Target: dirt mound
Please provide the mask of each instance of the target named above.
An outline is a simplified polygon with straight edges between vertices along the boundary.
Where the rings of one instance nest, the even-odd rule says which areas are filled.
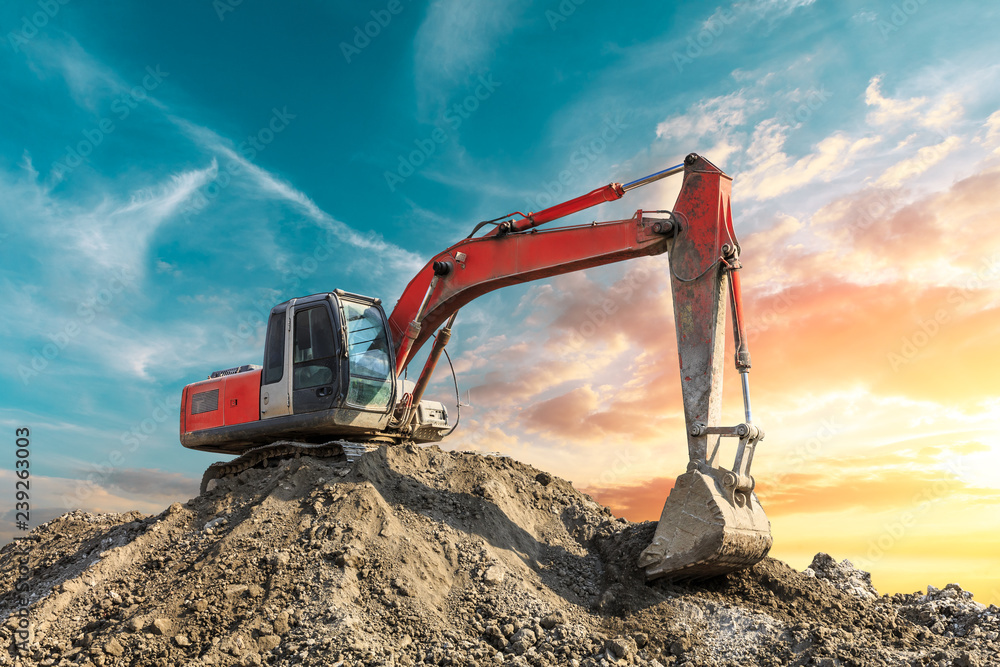
[[[9,545],[0,552],[1,665],[608,665],[1000,665],[1000,609],[980,605],[956,585],[915,595],[877,596],[866,574],[821,553],[803,574],[769,558],[749,570],[699,583],[646,585],[634,563],[652,536],[653,523],[632,524],[617,518],[563,480],[507,458],[442,452],[439,448],[382,447],[351,464],[307,457],[222,480],[206,494],[155,516],[70,513],[34,530],[29,556],[30,638],[19,647],[16,582],[20,546]]]

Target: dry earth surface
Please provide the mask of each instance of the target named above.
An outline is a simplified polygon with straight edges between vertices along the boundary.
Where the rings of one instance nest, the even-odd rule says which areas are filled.
[[[153,516],[72,512],[35,529],[30,536],[30,638],[19,647],[16,582],[19,546],[7,545],[0,553],[0,665],[496,665],[1000,665],[1000,609],[979,604],[957,585],[910,595],[878,596],[867,574],[820,553],[804,573],[769,558],[749,570],[694,584],[646,584],[633,563],[652,535],[653,524],[620,520],[565,481],[508,458],[403,446],[377,449],[351,464],[306,457],[221,480],[205,494]]]

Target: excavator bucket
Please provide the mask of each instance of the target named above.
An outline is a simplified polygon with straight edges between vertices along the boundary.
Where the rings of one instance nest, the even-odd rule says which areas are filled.
[[[664,506],[652,543],[641,554],[638,565],[646,570],[647,579],[666,577],[674,579],[702,578],[723,574],[753,565],[765,557],[772,544],[769,521],[753,491],[731,493],[710,474],[691,470],[679,476]]]

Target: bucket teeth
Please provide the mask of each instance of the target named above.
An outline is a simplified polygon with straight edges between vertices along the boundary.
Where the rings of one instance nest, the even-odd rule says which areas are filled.
[[[703,578],[723,574],[754,565],[766,556],[772,544],[769,522],[753,491],[728,493],[713,476],[696,470],[691,470],[679,476],[666,502],[651,544],[640,555],[639,566],[645,569],[647,579],[666,577],[673,579]]]

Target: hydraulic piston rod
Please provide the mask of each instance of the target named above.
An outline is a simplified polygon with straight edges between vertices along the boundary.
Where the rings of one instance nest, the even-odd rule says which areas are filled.
[[[676,174],[684,172],[686,162],[692,157],[688,156],[684,163],[654,173],[623,185],[619,183],[612,183],[581,196],[534,213],[530,213],[522,218],[501,223],[490,235],[512,233],[525,231],[556,219],[564,217],[607,201],[613,201],[621,198],[628,191]]]

